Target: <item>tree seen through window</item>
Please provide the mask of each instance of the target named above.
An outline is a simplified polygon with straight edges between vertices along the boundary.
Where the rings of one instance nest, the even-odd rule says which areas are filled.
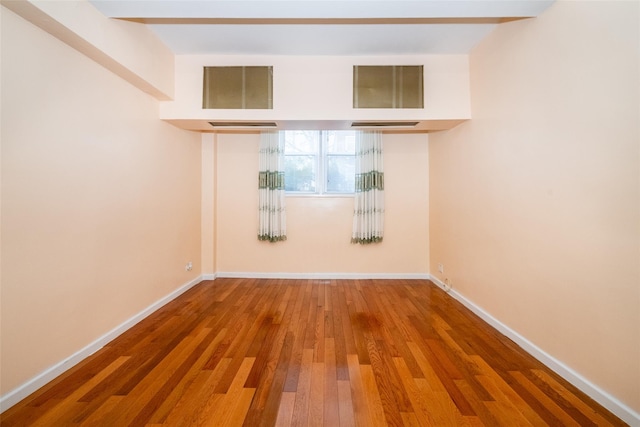
[[[355,182],[355,131],[317,131],[297,130],[295,131],[285,131],[285,188],[286,192],[318,194],[345,193],[353,193]]]

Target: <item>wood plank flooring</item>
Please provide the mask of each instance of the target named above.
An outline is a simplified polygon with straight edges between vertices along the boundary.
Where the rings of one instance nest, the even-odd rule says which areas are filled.
[[[1,426],[371,426],[620,426],[624,423],[520,349],[430,282],[425,280],[301,280],[219,279],[200,283],[43,388],[0,415]]]

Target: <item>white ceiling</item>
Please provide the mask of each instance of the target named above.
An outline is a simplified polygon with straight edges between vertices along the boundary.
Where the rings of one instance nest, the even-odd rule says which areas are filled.
[[[108,17],[132,20],[147,24],[175,54],[314,55],[387,55],[410,54],[465,54],[493,29],[499,22],[536,16],[552,4],[550,0],[326,0],[91,0],[92,4]]]
[[[467,53],[476,43],[493,29],[496,24],[471,24],[462,26],[453,24],[414,24],[410,25],[396,24],[344,24],[310,25],[297,24],[257,25],[179,25],[163,24],[150,27],[175,54],[201,54],[206,53],[229,54],[318,55],[378,55],[440,53]]]

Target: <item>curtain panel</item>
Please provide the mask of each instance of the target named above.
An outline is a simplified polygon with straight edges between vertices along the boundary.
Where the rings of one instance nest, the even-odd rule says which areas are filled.
[[[356,134],[356,173],[353,226],[351,243],[368,244],[382,241],[384,232],[384,183],[383,160],[383,145],[380,131],[361,131]]]
[[[275,242],[286,240],[285,182],[284,161],[284,136],[279,132],[262,132],[260,139],[259,162],[259,225],[258,240]]]

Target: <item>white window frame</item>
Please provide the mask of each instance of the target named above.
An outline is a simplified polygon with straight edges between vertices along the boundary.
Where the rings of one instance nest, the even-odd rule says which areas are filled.
[[[327,134],[330,132],[337,132],[333,130],[318,130],[319,136],[318,151],[314,154],[302,154],[299,156],[311,155],[315,155],[316,171],[316,192],[290,191],[288,190],[285,192],[286,196],[301,197],[352,197],[355,195],[355,191],[347,192],[327,191],[327,171],[328,167],[327,165],[328,157],[355,157],[355,152],[353,155],[347,154],[327,154],[326,150],[327,140]],[[349,132],[356,132],[354,131],[346,131]],[[289,155],[293,157],[294,155]]]

